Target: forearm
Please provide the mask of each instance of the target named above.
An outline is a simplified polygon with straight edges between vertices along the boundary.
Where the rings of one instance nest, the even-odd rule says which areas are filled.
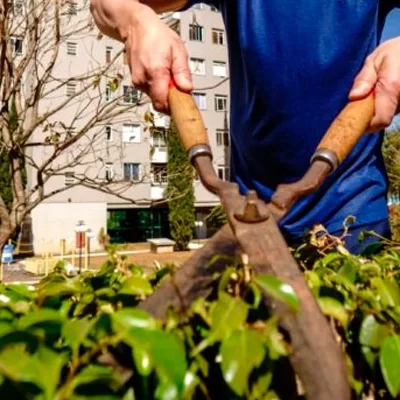
[[[187,2],[187,0],[99,0],[91,0],[90,7],[95,21],[101,32],[117,40],[122,41],[126,39],[128,27],[136,23],[140,20],[145,21],[149,13],[158,13],[176,10],[182,8]]]

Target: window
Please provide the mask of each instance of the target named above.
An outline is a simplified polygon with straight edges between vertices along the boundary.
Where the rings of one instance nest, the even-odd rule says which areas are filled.
[[[222,77],[226,77],[227,75],[227,73],[226,62],[213,61],[213,75],[215,76]]]
[[[75,42],[67,42],[67,54],[70,55],[77,55],[77,43]]]
[[[167,175],[167,165],[165,164],[151,164],[151,172],[150,170],[151,182],[153,184],[165,184],[168,182]]]
[[[228,167],[224,165],[218,165],[218,177],[223,180],[226,181],[228,181],[230,176],[230,171],[229,167]]]
[[[194,91],[193,96],[199,110],[206,110],[206,94],[202,93],[195,93]]]
[[[23,13],[24,5],[24,1],[22,0],[14,0],[12,3],[13,11],[14,15],[21,15]]]
[[[70,97],[76,94],[77,84],[74,82],[68,82],[66,85],[66,93],[67,97]]]
[[[123,142],[128,143],[140,143],[141,128],[140,125],[136,124],[124,124],[122,128],[122,138]]]
[[[194,5],[193,4],[193,9],[196,9],[200,10],[204,9],[204,3],[198,3]]]
[[[111,181],[114,177],[114,168],[113,163],[108,162],[108,163],[105,164],[105,178],[107,181]]]
[[[112,54],[113,48],[109,46],[108,47],[107,45],[105,54],[106,62],[106,63],[110,63],[112,59]]]
[[[227,130],[221,129],[217,129],[216,136],[217,142],[217,146],[222,146],[229,147],[230,142],[229,133]]]
[[[17,56],[22,55],[23,41],[21,38],[11,37],[10,39],[10,43],[12,55]]]
[[[68,15],[73,16],[77,15],[77,3],[73,1],[69,1],[68,4]]]
[[[166,136],[165,132],[159,131],[154,131],[151,138],[152,140],[152,145],[157,148],[165,148],[167,147]]]
[[[65,172],[64,178],[64,182],[65,186],[70,186],[74,184],[75,182],[75,176],[74,172]]]
[[[111,101],[113,98],[113,92],[109,84],[107,84],[105,91],[105,100],[107,101]]]
[[[204,75],[206,74],[205,67],[205,61],[204,59],[196,58],[190,58],[189,64],[190,66],[191,73],[195,75]]]
[[[227,96],[223,95],[215,95],[215,111],[219,111],[219,112],[223,111],[227,111]]]
[[[216,7],[214,6],[212,6],[210,7],[211,11],[215,12],[219,12],[219,9]]]
[[[140,164],[136,163],[124,163],[123,166],[124,180],[129,181],[136,181],[136,182],[140,180]]]
[[[225,43],[225,35],[223,30],[213,28],[212,31],[212,43],[218,45],[224,45]]]
[[[134,104],[138,102],[140,97],[139,94],[140,92],[135,88],[131,86],[128,86],[124,85],[123,88],[123,103],[128,104]]]
[[[204,29],[202,26],[198,25],[190,24],[189,27],[189,39],[192,41],[203,41],[203,37]]]
[[[105,127],[105,131],[106,141],[112,141],[113,137],[112,139],[112,127],[110,125],[106,125]]]

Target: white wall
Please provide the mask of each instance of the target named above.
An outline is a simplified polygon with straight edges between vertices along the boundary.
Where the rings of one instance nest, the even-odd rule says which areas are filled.
[[[96,250],[100,248],[97,238],[99,232],[102,227],[106,230],[107,222],[107,203],[40,203],[32,212],[32,223],[34,250],[36,254],[43,253],[47,251],[57,253],[60,251],[60,243],[62,239],[66,239],[66,247],[67,251],[71,251],[74,247],[75,243],[75,233],[74,228],[78,221],[83,220],[88,228],[94,232],[95,236],[90,242],[91,250]]]

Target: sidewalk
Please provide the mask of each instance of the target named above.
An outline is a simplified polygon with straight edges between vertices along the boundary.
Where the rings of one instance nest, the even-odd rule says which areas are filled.
[[[116,253],[127,256],[127,262],[139,265],[148,270],[155,268],[156,264],[174,264],[178,266],[187,260],[193,253],[193,251],[203,246],[205,242],[203,241],[199,242],[196,240],[190,243],[188,251],[167,253],[151,253],[149,248],[138,248],[135,250],[121,250]],[[41,280],[45,275],[34,275],[25,271],[24,263],[24,259],[22,259],[18,260],[9,267],[5,264],[4,269],[3,283],[17,283],[34,284]],[[96,253],[90,253],[90,260],[91,270],[97,270],[105,262],[108,256],[107,252],[100,252]],[[50,257],[53,259],[58,260],[63,258],[67,261],[71,261],[71,256],[67,255],[63,257],[60,255]],[[85,259],[87,253],[82,253],[82,259]],[[76,267],[78,253],[75,257],[75,265]]]

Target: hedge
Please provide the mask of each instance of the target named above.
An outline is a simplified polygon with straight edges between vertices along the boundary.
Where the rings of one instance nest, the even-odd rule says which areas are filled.
[[[278,328],[278,319],[265,308],[261,300],[263,291],[287,303],[293,313],[298,309],[298,300],[291,288],[271,276],[253,276],[251,268],[235,260],[223,274],[215,277],[215,291],[209,299],[199,298],[184,315],[171,310],[166,321],[157,321],[136,306],[159,286],[165,277],[174,273],[174,266],[167,265],[149,272],[111,251],[108,260],[98,272],[85,272],[77,276],[68,276],[62,264],[36,286],[22,285],[4,285],[0,287],[0,398],[47,400],[110,399],[279,399],[280,382],[276,374],[277,368],[286,362],[291,350],[290,344]],[[400,392],[400,249],[392,245],[371,245],[362,256],[352,256],[342,249],[327,254],[308,244],[294,251],[311,289],[345,352],[354,398],[396,398]]]

